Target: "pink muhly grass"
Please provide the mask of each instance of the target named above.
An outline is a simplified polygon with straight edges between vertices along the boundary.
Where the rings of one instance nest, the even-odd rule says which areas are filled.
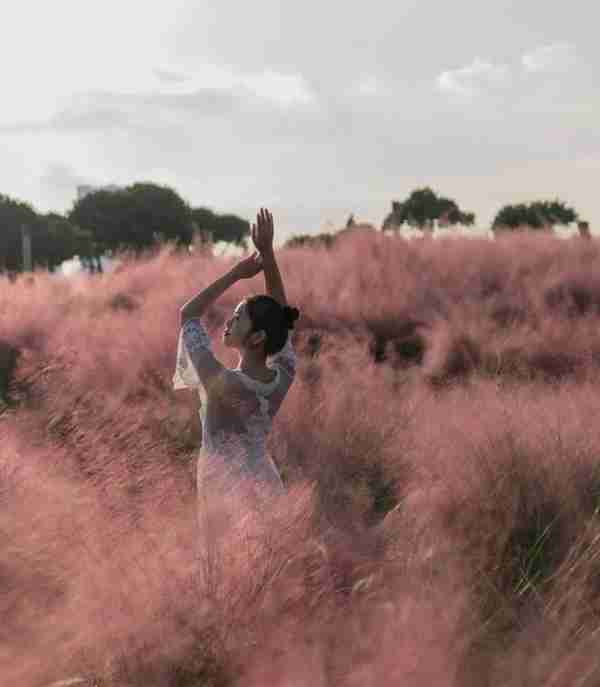
[[[293,335],[300,360],[296,380],[276,420],[268,445],[288,485],[285,495],[261,500],[259,492],[228,491],[211,506],[212,529],[202,530],[194,475],[200,439],[195,395],[171,390],[180,305],[230,266],[227,261],[161,250],[138,261],[130,257],[115,273],[62,281],[41,274],[0,288],[2,384],[0,388],[1,614],[3,619],[0,672],[7,683],[37,687],[78,673],[111,685],[340,684],[472,685],[491,684],[596,684],[598,677],[600,497],[600,408],[599,251],[597,241],[561,241],[548,236],[517,235],[496,240],[410,241],[359,231],[327,250],[280,251],[288,298],[303,314]],[[264,291],[261,277],[237,285],[204,314],[213,334],[244,295]],[[236,356],[214,336],[214,352],[228,367],[237,364]]]

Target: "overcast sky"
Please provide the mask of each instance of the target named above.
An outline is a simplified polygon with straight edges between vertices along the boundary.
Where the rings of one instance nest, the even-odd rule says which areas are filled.
[[[259,205],[270,207],[275,215],[278,244],[294,233],[314,233],[344,223],[350,212],[379,226],[394,200],[402,200],[415,188],[428,185],[477,214],[477,224],[485,228],[503,203],[561,197],[600,232],[600,42],[597,37],[599,12],[591,0],[555,3],[542,0],[457,0],[449,4],[431,0],[373,0],[367,3],[265,0],[243,3],[238,0],[147,2],[139,0],[70,1],[4,0],[0,49],[3,96],[0,111],[0,192],[30,202],[37,210],[66,212],[73,205],[77,184],[126,184],[146,180],[173,186],[191,205],[203,205],[252,220]]]

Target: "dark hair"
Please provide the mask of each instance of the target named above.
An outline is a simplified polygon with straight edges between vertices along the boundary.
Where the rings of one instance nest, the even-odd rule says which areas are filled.
[[[247,299],[247,311],[252,324],[251,332],[264,330],[266,334],[265,347],[265,355],[273,355],[281,351],[286,344],[289,330],[294,328],[294,324],[301,312],[295,307],[283,306],[272,297],[265,295],[256,295]]]

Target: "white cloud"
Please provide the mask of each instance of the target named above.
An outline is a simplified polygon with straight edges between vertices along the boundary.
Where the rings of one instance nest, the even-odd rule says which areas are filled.
[[[374,96],[382,94],[386,90],[379,79],[374,75],[365,75],[353,85],[352,92],[361,96]]]
[[[312,104],[315,100],[315,96],[307,82],[301,74],[293,73],[284,73],[270,69],[252,73],[240,73],[227,66],[207,63],[200,63],[186,69],[157,67],[153,71],[159,82],[151,91],[163,95],[191,95],[205,90],[224,91],[257,97],[283,107]]]
[[[508,164],[526,166],[528,159],[574,158],[582,153],[599,159],[595,122],[600,114],[595,78],[600,64],[600,47],[595,38],[594,3],[578,0],[579,9],[545,1],[481,3],[468,0],[447,4],[426,0],[374,4],[309,1],[302,3],[173,0],[169,3],[111,0],[97,2],[18,0],[3,14],[0,62],[4,65],[0,114],[0,191],[33,203],[38,210],[65,209],[72,203],[79,178],[95,184],[127,184],[140,179],[171,184],[191,202],[252,217],[258,203],[272,203],[284,224],[299,231],[318,229],[324,216],[343,224],[351,210],[364,219],[389,210],[390,201],[413,186],[439,183],[444,194],[463,198],[481,219],[497,184],[509,183],[503,172]],[[535,49],[555,43],[555,36],[576,45],[580,63],[563,80],[533,71],[548,67],[549,54]],[[600,224],[591,168],[576,178],[589,200],[588,214]],[[538,170],[522,174],[514,188],[534,191]],[[448,187],[458,175],[469,176],[460,188]],[[571,180],[557,177],[557,189]]]
[[[577,57],[574,46],[567,42],[558,42],[540,47],[522,56],[522,63],[526,71],[531,72],[558,72],[566,70],[570,67],[577,61]]]
[[[304,78],[297,74],[284,74],[269,70],[265,70],[262,74],[257,74],[244,77],[238,77],[237,82],[242,86],[258,96],[284,106],[288,106],[297,104],[306,105],[314,103],[314,96]]]
[[[166,69],[155,68],[153,71],[154,75],[163,83],[180,83],[186,81],[188,77],[186,75],[182,74]]]
[[[123,73],[116,89],[82,89],[62,98],[62,102],[47,116],[0,122],[0,135],[28,132],[59,131],[64,132],[126,129],[131,127],[152,129],[180,124],[182,115],[185,111],[208,116],[230,116],[233,110],[246,109],[254,104],[276,111],[313,106],[316,102],[315,95],[306,81],[300,74],[286,74],[270,70],[247,74],[239,74],[228,68],[210,64],[202,64],[186,71],[172,68],[131,69],[127,79]],[[160,120],[155,119],[160,109]]]
[[[472,97],[490,88],[505,85],[509,80],[509,68],[505,65],[494,65],[477,57],[471,64],[461,68],[442,72],[437,79],[437,85],[440,90],[447,93],[464,97]]]
[[[353,77],[340,89],[339,94],[344,100],[353,101],[353,106],[361,108],[364,105],[369,108],[371,104],[376,107],[381,107],[383,98],[388,101],[392,98],[397,95],[394,82],[386,76],[385,78],[373,73],[363,73]]]

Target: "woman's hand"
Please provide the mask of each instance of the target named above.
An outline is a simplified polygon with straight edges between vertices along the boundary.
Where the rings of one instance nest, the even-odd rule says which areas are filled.
[[[237,279],[248,279],[253,277],[263,269],[262,258],[256,250],[251,256],[243,259],[235,265],[232,271]]]
[[[273,246],[273,235],[274,231],[272,214],[266,209],[261,208],[259,213],[257,213],[257,220],[256,224],[252,225],[251,230],[252,239],[255,246],[261,254],[272,250]]]

